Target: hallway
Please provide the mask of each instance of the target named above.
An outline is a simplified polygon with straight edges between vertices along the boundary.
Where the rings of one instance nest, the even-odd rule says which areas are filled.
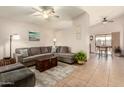
[[[57,87],[109,87],[107,86],[112,87],[124,87],[124,58],[118,57],[114,57],[113,60],[111,56],[106,59],[107,58],[103,57],[99,58],[94,55],[92,55],[90,60],[84,65],[77,65],[78,67],[74,72],[63,80],[57,83],[56,86]]]

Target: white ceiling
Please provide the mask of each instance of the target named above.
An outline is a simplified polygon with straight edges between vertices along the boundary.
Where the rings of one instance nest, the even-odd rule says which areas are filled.
[[[85,12],[81,9],[77,7],[72,7],[74,6],[70,7],[66,7],[68,6],[64,7],[65,6],[57,7],[59,6],[55,7],[54,8],[57,16],[58,15],[61,17],[59,18],[54,18],[56,17],[46,20],[42,18],[44,17],[40,16],[36,16],[32,15],[35,11],[36,10],[33,10],[31,6],[7,6],[9,7],[5,6],[1,6],[0,9],[0,17],[2,17],[16,20],[31,21],[29,22],[43,23],[49,21],[47,20],[51,21],[55,20],[54,21],[60,20],[58,21],[62,20],[66,21],[64,20],[71,20],[75,17]]]
[[[86,12],[87,10],[87,12],[90,16],[90,25],[94,25],[100,22],[101,22],[103,17],[107,17],[108,19],[112,19],[118,17],[123,14],[124,14],[124,6],[85,6],[80,8],[84,9]]]
[[[47,24],[57,22],[57,23],[59,22],[63,25],[62,21],[64,21],[64,25],[66,22],[66,20],[68,24],[69,22],[67,21],[71,21],[71,20],[79,15],[83,14],[85,10],[89,15],[90,17],[90,25],[92,25],[96,24],[101,21],[102,18],[104,17],[108,17],[110,19],[117,17],[123,14],[124,14],[124,7],[122,6],[76,6],[78,7],[74,6],[56,6],[54,7],[56,14],[60,16],[60,18],[56,19],[58,18],[52,18],[48,20],[45,20],[41,17],[34,16],[32,15],[35,11],[33,10],[31,6],[7,6],[9,7],[5,6],[0,6],[0,17],[8,19],[12,19],[22,21],[30,22],[38,24]]]

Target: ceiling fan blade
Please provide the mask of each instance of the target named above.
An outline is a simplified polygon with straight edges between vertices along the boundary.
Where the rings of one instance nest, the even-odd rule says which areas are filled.
[[[39,15],[43,15],[39,12],[36,12],[32,14],[34,16]]]
[[[109,20],[108,22],[115,22],[113,20]]]
[[[37,8],[35,8],[33,7],[32,9],[39,12],[42,12],[42,10]]]
[[[41,15],[33,15],[36,16],[43,16]]]
[[[61,16],[55,15],[55,17],[59,18]]]

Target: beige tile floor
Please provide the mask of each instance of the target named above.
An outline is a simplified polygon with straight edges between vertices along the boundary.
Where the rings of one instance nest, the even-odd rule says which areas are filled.
[[[58,82],[55,86],[56,87],[124,87],[124,58],[118,57],[113,57],[113,59],[110,55],[108,58],[103,57],[99,58],[95,55],[91,55],[91,57],[85,65],[78,65],[78,68],[71,74],[63,80]]]

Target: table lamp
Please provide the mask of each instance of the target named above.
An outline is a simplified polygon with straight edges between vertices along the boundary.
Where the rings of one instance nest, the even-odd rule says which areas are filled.
[[[53,39],[54,46],[56,46],[56,38]]]

